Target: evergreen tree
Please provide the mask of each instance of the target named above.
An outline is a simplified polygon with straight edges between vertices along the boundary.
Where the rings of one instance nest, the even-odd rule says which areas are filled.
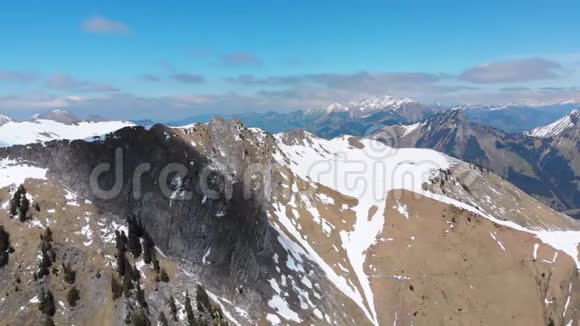
[[[128,220],[129,230],[128,241],[127,245],[129,250],[133,256],[133,257],[137,258],[141,255],[142,251],[141,243],[139,238],[141,234],[140,226],[136,222],[135,218],[129,218]]]
[[[20,185],[14,194],[13,197],[10,202],[10,212],[11,216],[15,216],[19,214],[20,206],[22,197],[26,194],[26,191],[23,185]]]
[[[28,216],[27,215],[30,208],[30,203],[28,199],[27,198],[26,193],[24,193],[21,198],[19,210],[19,219],[21,222],[25,222],[26,221]]]
[[[123,289],[114,275],[111,275],[111,286],[113,301],[114,301],[119,298],[120,298],[123,292]]]
[[[124,276],[127,271],[126,271],[128,263],[124,253],[123,251],[119,251],[117,254],[117,273],[118,271],[119,275]]]
[[[62,265],[64,277],[65,282],[69,284],[74,284],[76,279],[76,271],[74,271],[70,265],[71,264],[66,264],[65,266],[64,262]]]
[[[155,256],[153,259],[153,267],[155,272],[159,274],[160,272],[160,265],[159,261]]]
[[[49,249],[50,244],[48,243],[43,243],[41,246],[41,260],[39,264],[39,268],[36,274],[38,278],[43,278],[44,276],[48,276],[50,272],[50,268],[52,265],[52,261],[50,253],[49,255],[50,247]]]
[[[202,285],[197,285],[196,293],[196,297],[197,309],[198,311],[203,313],[206,310],[210,311],[209,310],[210,306],[211,308],[211,303],[209,297],[206,292]]]
[[[126,249],[127,243],[128,241],[124,231],[115,230],[116,240],[116,247],[119,253],[120,252],[126,252],[127,248]]]
[[[143,234],[143,257],[144,261],[146,264],[150,264],[154,258],[154,242],[146,231],[144,231]]]
[[[133,281],[138,282],[140,278],[140,273],[136,266],[134,266],[131,268],[129,264],[129,267],[127,268],[131,269],[131,278]]]
[[[158,320],[160,325],[163,326],[168,326],[168,321],[163,312],[160,312],[159,315]]]
[[[54,298],[52,292],[46,289],[41,292],[40,304],[39,305],[39,310],[46,315],[51,317],[55,315],[56,309],[54,303]]]
[[[67,301],[71,307],[75,307],[76,306],[76,302],[80,299],[80,294],[76,287],[74,285],[67,293]]]
[[[44,242],[51,242],[53,241],[52,232],[50,228],[51,227],[47,227],[44,231],[40,236],[40,239]]]
[[[4,227],[0,224],[0,268],[4,267],[8,263],[9,255],[11,251],[10,241],[10,237],[9,233],[5,231]]]
[[[178,321],[177,314],[177,308],[175,300],[173,296],[171,295],[168,300],[168,303],[172,320],[176,322]]]
[[[123,291],[125,295],[127,298],[131,296],[131,290],[134,289],[131,278],[130,273],[125,273],[123,281]]]
[[[185,300],[185,309],[188,322],[190,326],[195,326],[196,324],[195,315],[194,315],[192,306],[190,298],[188,293],[186,291]]]
[[[210,310],[210,312],[212,319],[217,320],[223,320],[223,312],[221,308],[218,304],[214,304],[216,305],[211,305]]]
[[[139,284],[140,283],[137,283],[136,292],[136,298],[141,307],[147,309],[148,311],[148,305],[145,298],[145,294],[144,291]]]
[[[150,323],[145,314],[142,310],[136,310],[138,311],[134,311],[131,315],[131,324],[134,326],[150,326]]]
[[[160,279],[161,281],[166,283],[169,282],[169,277],[165,269],[162,268],[160,274]]]

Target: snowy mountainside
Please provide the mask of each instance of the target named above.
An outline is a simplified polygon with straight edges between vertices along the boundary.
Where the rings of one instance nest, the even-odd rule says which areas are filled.
[[[59,139],[84,139],[101,136],[122,128],[133,125],[132,123],[124,121],[80,121],[63,111],[54,111],[45,115],[39,115],[30,120],[22,121],[17,121],[9,120],[0,124],[0,146],[7,146],[51,141]]]
[[[379,111],[385,111],[390,110],[395,111],[402,108],[407,105],[419,103],[409,98],[397,97],[386,95],[384,96],[372,96],[364,98],[358,101],[352,101],[346,104],[334,103],[325,108],[321,109],[327,113],[338,112],[348,112],[352,117],[366,115]]]
[[[12,119],[10,117],[3,115],[0,114],[0,126],[6,123],[11,121]]]
[[[525,133],[534,137],[540,137],[542,138],[555,137],[565,132],[574,128],[578,128],[580,117],[580,110],[577,109],[572,111],[567,115],[548,125],[536,128],[531,130]]]
[[[429,149],[395,149],[375,140],[346,136],[325,140],[303,130],[273,135],[258,129],[247,128],[238,121],[215,119],[206,124],[193,124],[179,129],[157,125],[147,130],[139,127],[125,128],[114,133],[114,137],[94,142],[78,142],[71,146],[67,141],[0,148],[0,158],[11,157],[3,164],[8,168],[33,166],[74,193],[87,199],[102,212],[118,216],[133,213],[169,261],[185,263],[191,279],[203,284],[222,306],[224,313],[232,323],[245,325],[266,324],[410,325],[415,324],[572,324],[580,318],[580,283],[578,272],[579,223],[545,206],[493,173]],[[124,157],[130,157],[123,171],[130,172],[145,161],[151,163],[151,169],[142,174],[144,196],[134,199],[130,173],[123,174],[127,183],[117,198],[104,200],[95,197],[86,182],[93,167],[100,162],[114,162],[114,150],[117,146],[125,149]],[[180,162],[188,167],[189,175],[179,179],[168,198],[159,191],[156,182],[166,164]],[[198,188],[205,176],[218,186],[212,196]],[[179,200],[187,189],[193,191],[189,199]],[[146,299],[160,302],[154,291]],[[56,151],[59,159],[41,154]]]
[[[408,147],[431,148],[466,161],[485,167],[504,177],[512,183],[557,210],[564,211],[580,208],[580,192],[578,186],[580,171],[580,160],[579,149],[580,129],[576,127],[567,128],[557,137],[543,138],[533,137],[524,133],[510,134],[494,128],[475,123],[468,118],[468,111],[456,109],[432,117],[419,123],[412,124],[387,126],[375,132],[369,137],[382,141],[391,146],[404,148]]]

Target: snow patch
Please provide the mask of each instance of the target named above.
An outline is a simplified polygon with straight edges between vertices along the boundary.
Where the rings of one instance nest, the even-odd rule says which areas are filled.
[[[0,189],[12,185],[19,185],[24,183],[27,178],[46,180],[47,169],[39,168],[24,162],[20,162],[6,158],[1,160],[0,161]],[[2,139],[1,135],[0,139]]]

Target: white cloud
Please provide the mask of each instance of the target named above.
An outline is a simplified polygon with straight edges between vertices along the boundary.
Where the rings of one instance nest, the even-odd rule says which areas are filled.
[[[129,32],[129,28],[122,22],[113,20],[100,16],[96,16],[83,21],[82,26],[83,30],[87,32],[105,34],[125,34]]]
[[[466,70],[458,77],[461,79],[469,82],[482,84],[491,83],[505,83],[524,82],[540,80],[555,79],[562,77],[562,65],[557,62],[540,58],[529,58],[527,59],[517,59],[509,61],[502,61],[486,63]]]

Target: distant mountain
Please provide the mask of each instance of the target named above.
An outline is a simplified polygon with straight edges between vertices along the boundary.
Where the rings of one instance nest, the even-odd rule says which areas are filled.
[[[380,127],[400,123],[409,123],[419,121],[427,118],[437,113],[441,112],[446,109],[441,107],[424,105],[408,98],[403,98],[388,96],[381,97],[369,97],[359,101],[355,101],[344,105],[334,104],[327,108],[311,111],[319,114],[319,118],[309,125],[305,129],[325,138],[332,138],[343,134],[359,136],[368,134]]]
[[[130,122],[136,125],[146,127],[154,125],[155,123],[154,121],[147,119],[143,119],[141,120],[130,120]]]
[[[0,126],[8,122],[12,121],[12,119],[10,117],[3,115],[0,114]]]
[[[510,134],[494,128],[474,123],[468,120],[466,110],[457,109],[432,117],[420,123],[385,127],[373,134],[372,138],[380,140],[391,146],[401,148],[411,147],[416,148],[429,148],[437,150],[466,161],[475,163],[495,172],[530,194],[540,199],[557,210],[566,211],[580,208],[580,168],[578,144],[577,139],[557,138],[538,138],[523,134]]]
[[[580,124],[580,110],[573,110],[567,115],[548,125],[536,128],[533,129],[525,133],[531,136],[545,138],[552,137],[556,137],[565,133],[571,130],[578,129],[578,125]]]
[[[80,120],[72,114],[68,112],[60,110],[56,110],[45,114],[34,115],[31,119],[24,121],[16,121],[9,119],[0,119],[4,123],[0,123],[0,146],[8,146],[20,144],[24,144],[44,142],[60,139],[82,139],[100,136],[133,124],[133,123],[125,121],[102,121]]]
[[[295,129],[304,129],[324,138],[331,138],[345,134],[358,136],[367,135],[385,126],[399,124],[411,124],[454,108],[450,106],[421,103],[409,98],[390,96],[372,96],[360,100],[343,103],[336,102],[326,107],[286,112],[249,112],[225,114],[221,116],[226,119],[238,119],[248,126],[258,128],[275,133],[289,131]],[[467,118],[473,122],[483,125],[490,126],[508,133],[518,133],[548,124],[564,116],[575,107],[573,102],[560,104],[537,106],[514,106],[472,105],[455,107],[464,110]],[[204,114],[166,123],[171,126],[182,126],[194,123],[206,123],[212,119],[213,114]]]
[[[324,138],[332,138],[344,134],[360,136],[367,134],[377,128],[387,125],[402,123],[415,122],[423,119],[445,110],[445,108],[437,105],[424,105],[408,98],[388,96],[376,96],[365,98],[359,101],[353,101],[345,104],[333,103],[327,107],[289,112],[238,113],[222,115],[226,119],[238,119],[249,127],[255,127],[275,133],[298,129],[304,129]],[[171,126],[182,126],[194,123],[209,122],[213,116],[206,114],[167,123]]]
[[[32,117],[31,121],[48,120],[64,124],[71,125],[80,121],[80,119],[73,114],[67,111],[57,109],[43,114],[36,114]]]
[[[537,127],[546,125],[564,116],[578,105],[573,103],[565,103],[561,104],[536,106],[492,106],[488,105],[468,106],[463,106],[457,107],[465,110],[465,114],[472,122],[493,127],[509,133],[517,133],[526,131]]]

